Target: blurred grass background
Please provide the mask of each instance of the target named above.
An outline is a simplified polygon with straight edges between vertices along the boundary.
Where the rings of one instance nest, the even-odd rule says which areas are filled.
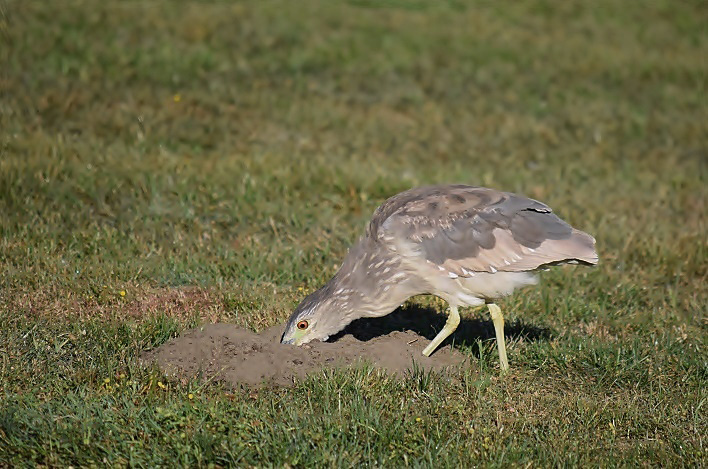
[[[71,1],[56,3],[4,0],[0,10],[0,465],[317,465],[449,466],[486,465],[705,465],[706,335],[706,172],[708,133],[706,99],[708,8],[701,1],[596,2],[368,1],[119,2]],[[398,381],[369,368],[329,373],[290,389],[234,390],[191,382],[172,382],[134,363],[135,357],[189,327],[217,319],[258,330],[284,321],[302,296],[328,279],[379,203],[394,193],[420,184],[460,182],[519,192],[549,203],[561,217],[596,236],[602,263],[596,269],[565,268],[546,273],[541,286],[503,301],[510,320],[555,331],[549,341],[510,337],[511,374],[500,379],[493,341],[468,350],[472,366],[458,382],[418,372]],[[445,307],[431,298],[416,298],[417,303]]]

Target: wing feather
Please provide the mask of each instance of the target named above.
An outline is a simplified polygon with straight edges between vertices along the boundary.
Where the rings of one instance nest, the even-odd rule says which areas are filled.
[[[404,192],[386,201],[374,214],[367,233],[370,237],[381,240],[394,249],[425,260],[440,268],[462,277],[471,277],[476,272],[493,272],[501,271],[516,272],[534,270],[546,265],[574,261],[595,265],[598,260],[593,237],[573,228],[554,214],[550,208],[538,201],[514,194],[480,187],[456,185],[423,187]]]

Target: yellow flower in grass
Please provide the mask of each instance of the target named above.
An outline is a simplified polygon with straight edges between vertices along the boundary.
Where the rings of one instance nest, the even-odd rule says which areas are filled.
[[[121,297],[125,297],[126,296],[126,292],[125,290],[121,290],[119,293]]]

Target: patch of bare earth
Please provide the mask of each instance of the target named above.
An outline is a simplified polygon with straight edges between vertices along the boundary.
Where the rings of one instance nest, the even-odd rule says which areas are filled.
[[[144,289],[132,288],[129,297],[125,298],[118,292],[110,292],[97,297],[93,296],[60,295],[56,292],[47,291],[24,293],[10,300],[10,307],[16,311],[21,311],[32,317],[47,317],[53,319],[89,319],[93,318],[112,319],[137,319],[162,314],[181,320],[192,318],[196,315],[201,319],[213,322],[217,321],[223,308],[218,294],[210,290],[195,287],[181,288],[164,288]]]
[[[429,341],[412,331],[395,331],[364,341],[350,335],[345,335],[333,342],[323,342],[315,341],[299,347],[279,343],[284,326],[280,325],[269,328],[259,334],[226,323],[206,325],[192,330],[143,355],[143,361],[157,363],[163,372],[182,377],[199,377],[224,382],[233,386],[270,384],[289,385],[311,373],[327,368],[352,366],[362,362],[368,362],[391,373],[401,374],[412,367],[414,360],[418,367],[428,370],[447,370],[460,365],[465,361],[462,354],[448,347],[442,347],[431,357],[422,356],[422,350]]]
[[[201,318],[213,322],[217,321],[220,312],[222,308],[221,302],[214,299],[214,294],[209,290],[197,288],[183,288],[179,289],[166,289],[154,290],[131,301],[122,308],[123,314],[130,317],[140,317],[146,314],[161,313],[180,319],[186,319],[192,317],[196,314]]]

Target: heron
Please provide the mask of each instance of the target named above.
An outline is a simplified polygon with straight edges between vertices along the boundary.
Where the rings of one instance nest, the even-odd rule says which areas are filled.
[[[525,196],[483,187],[463,185],[438,185],[410,189],[391,197],[376,209],[362,237],[349,250],[339,270],[326,284],[306,297],[295,309],[287,323],[280,343],[302,345],[316,339],[325,341],[357,318],[382,317],[392,312],[413,295],[432,294],[447,301],[449,312],[445,325],[422,352],[429,357],[460,323],[459,307],[487,306],[494,326],[501,370],[505,371],[509,368],[504,335],[504,317],[496,301],[521,288],[537,284],[538,271],[568,263],[596,265],[598,261],[594,237],[574,228],[560,218],[545,204]]]

